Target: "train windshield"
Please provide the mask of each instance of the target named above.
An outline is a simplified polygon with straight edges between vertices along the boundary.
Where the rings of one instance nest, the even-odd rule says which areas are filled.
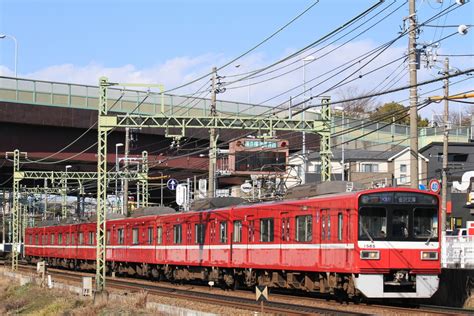
[[[434,196],[421,193],[403,192],[386,192],[382,193],[378,193],[362,195],[359,201],[359,240],[386,240],[403,241],[438,240],[438,199]]]

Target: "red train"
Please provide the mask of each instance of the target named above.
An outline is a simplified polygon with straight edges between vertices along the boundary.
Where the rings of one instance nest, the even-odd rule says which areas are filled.
[[[437,195],[418,190],[397,188],[378,189],[327,195],[298,200],[288,200],[250,205],[243,205],[211,210],[107,220],[107,254],[108,272],[114,271],[121,274],[138,275],[181,282],[188,280],[210,281],[231,287],[237,285],[250,287],[257,285],[326,293],[333,293],[347,297],[392,298],[430,298],[437,289],[440,270],[439,215],[439,200]],[[27,228],[26,234],[25,256],[32,262],[46,260],[50,265],[76,269],[95,269],[95,243],[96,223],[58,224],[54,226]]]

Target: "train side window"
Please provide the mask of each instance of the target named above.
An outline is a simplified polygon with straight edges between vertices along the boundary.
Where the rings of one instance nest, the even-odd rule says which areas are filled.
[[[29,238],[29,243],[28,244],[32,245],[33,243],[33,237],[30,233]]]
[[[213,219],[210,224],[210,242],[214,242],[215,240],[215,230],[216,232],[215,226],[215,222]]]
[[[93,245],[94,243],[94,232],[89,232],[88,241],[89,241],[89,245]]]
[[[329,213],[327,216],[327,240],[331,241],[331,217]]]
[[[186,226],[187,227],[186,230],[186,244],[190,245],[192,242],[192,227],[191,223],[187,223]]]
[[[242,242],[242,221],[238,220],[237,220],[233,222],[233,240],[231,240],[235,243],[239,243]]]
[[[325,240],[326,238],[326,219],[325,215],[322,215],[321,218],[321,240]]]
[[[35,244],[38,245],[39,243],[39,236],[37,235],[35,235]]]
[[[254,220],[250,220],[248,226],[248,234],[249,242],[254,242],[255,229],[255,225]]]
[[[306,215],[304,216],[297,216],[296,219],[296,241],[303,242],[308,242],[312,241],[312,216],[310,215]]]
[[[110,230],[107,230],[106,233],[106,244],[110,244],[111,233]]]
[[[174,238],[174,243],[177,244],[181,244],[182,240],[182,228],[180,224],[173,226]]]
[[[148,244],[152,244],[153,242],[153,227],[148,227],[148,235],[147,233],[148,237]]]
[[[220,242],[223,243],[227,243],[227,221],[222,221],[224,222],[220,222]]]
[[[118,240],[117,239],[118,244],[124,244],[124,230],[123,228],[119,228],[117,232],[117,238]]]
[[[282,217],[281,226],[282,230],[281,231],[281,240],[284,241],[290,241],[290,218],[286,217],[284,217],[283,219]]]
[[[338,240],[341,241],[343,240],[343,215],[342,213],[338,213]]]
[[[162,244],[162,240],[163,234],[162,227],[160,226],[158,227],[157,228],[157,244]]]
[[[84,242],[83,236],[83,232],[79,232],[78,243],[79,244],[81,244],[81,246]]]
[[[132,231],[132,243],[135,245],[139,244],[139,229],[137,228],[133,228]]]
[[[272,218],[267,218],[265,219],[261,219],[260,222],[260,241],[263,242],[273,242],[274,238],[274,219]]]
[[[71,233],[71,244],[75,244],[75,233]]]
[[[58,244],[61,245],[63,241],[62,238],[62,233],[59,233],[58,236]]]
[[[195,243],[198,244],[204,244],[204,224],[195,224]]]
[[[51,240],[50,244],[53,245],[55,240],[55,234],[51,234]]]
[[[69,233],[65,233],[65,244],[68,245],[69,243]]]

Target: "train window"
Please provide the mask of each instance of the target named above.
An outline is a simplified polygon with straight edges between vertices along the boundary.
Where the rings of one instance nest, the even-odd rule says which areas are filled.
[[[265,219],[261,219],[260,222],[260,241],[263,242],[273,242],[274,238],[274,219],[272,218],[267,218]]]
[[[106,233],[106,244],[110,244],[111,233],[110,230],[107,230]]]
[[[220,223],[220,242],[223,243],[227,243],[227,222],[225,221],[221,222]]]
[[[204,224],[195,224],[195,243],[198,244],[203,244],[204,242],[204,232],[205,232],[204,228]]]
[[[117,238],[118,240],[117,239],[118,244],[124,244],[124,230],[123,228],[119,228],[117,231]]]
[[[215,226],[215,222],[213,219],[210,224],[210,242],[214,242],[215,240],[215,230],[216,232]]]
[[[58,236],[58,244],[62,244],[63,240],[62,239],[62,233],[59,233]]]
[[[327,240],[331,240],[331,217],[328,213],[327,218]]]
[[[191,223],[187,223],[186,226],[186,244],[190,245],[192,242],[192,227]]]
[[[437,238],[438,234],[438,223],[437,210],[434,208],[415,208],[414,213],[414,238],[421,238],[425,239],[430,238]]]
[[[158,227],[157,228],[157,244],[162,244],[162,227],[160,226]]]
[[[78,244],[82,244],[84,243],[83,232],[79,232],[78,243]]]
[[[33,237],[30,233],[29,238],[29,244],[31,245],[33,242]]]
[[[75,235],[73,232],[71,235],[71,244],[75,244]]]
[[[69,243],[69,233],[65,233],[65,244],[68,245]]]
[[[55,235],[53,234],[51,234],[50,237],[51,237],[50,242],[50,244],[54,244],[55,239]]]
[[[153,227],[148,227],[148,244],[152,244],[153,242]]]
[[[250,220],[248,226],[248,236],[249,242],[254,242],[254,237],[255,231],[254,222],[255,222],[254,220]]]
[[[391,224],[392,232],[392,236],[396,238],[408,238],[409,234],[409,229],[408,231],[409,223],[409,211],[404,209],[395,209],[392,213],[392,226]]]
[[[282,241],[290,241],[290,218],[282,218],[282,229],[281,236]]]
[[[173,226],[174,238],[174,243],[177,244],[181,244],[182,240],[182,228],[180,224]]]
[[[39,236],[37,235],[35,235],[35,244],[38,245],[39,243]]]
[[[382,239],[386,238],[387,228],[387,213],[385,208],[379,207],[364,207],[359,210],[359,240],[371,240],[375,238],[379,239],[382,238]]]
[[[306,215],[304,216],[297,216],[296,219],[296,241],[303,242],[307,242],[312,241],[312,216],[310,215]]]
[[[326,218],[323,214],[321,217],[321,239],[324,240],[326,239],[326,224],[325,220]]]
[[[342,213],[338,213],[338,240],[341,241],[342,241],[343,237],[343,215]]]
[[[237,222],[237,220],[233,222],[233,240],[231,240],[235,243],[238,243],[242,242],[242,221],[238,220]]]
[[[88,240],[89,244],[89,245],[93,245],[94,243],[94,232],[89,232]]]
[[[132,231],[132,243],[135,245],[139,244],[139,229],[137,228],[133,228]]]

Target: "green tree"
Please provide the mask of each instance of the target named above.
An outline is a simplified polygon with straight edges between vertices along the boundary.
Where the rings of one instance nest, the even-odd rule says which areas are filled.
[[[409,115],[409,108],[402,105],[402,104],[395,102],[388,102],[377,108],[370,115],[370,119],[389,123],[394,121],[399,124],[409,125],[410,121]],[[429,121],[426,119],[422,119],[420,115],[417,116],[418,127],[426,127],[429,125]]]

